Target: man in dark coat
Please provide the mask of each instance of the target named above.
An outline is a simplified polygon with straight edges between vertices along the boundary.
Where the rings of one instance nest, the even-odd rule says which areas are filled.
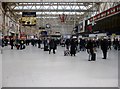
[[[31,39],[31,45],[34,46],[35,44],[35,40],[33,39]]]
[[[55,55],[55,51],[57,47],[56,41],[53,39],[52,38],[49,42],[49,55],[51,51],[53,48],[53,52]]]
[[[26,39],[26,46],[30,45],[29,44],[29,39]]]
[[[12,37],[10,40],[11,49],[13,49],[14,43],[14,39]]]
[[[117,38],[115,41],[115,50],[118,50],[119,44],[119,40]]]
[[[44,51],[48,51],[48,42],[47,38],[44,38],[43,42],[44,46]]]
[[[108,49],[110,49],[111,51],[111,47],[112,43],[110,38],[108,41]]]
[[[86,42],[85,39],[80,39],[79,46],[80,44],[80,51],[84,51],[85,49]]]
[[[70,40],[68,39],[66,39],[65,43],[67,51],[68,49],[69,51]]]
[[[38,39],[38,48],[42,48],[41,47],[42,40],[40,39]]]
[[[107,57],[108,44],[108,43],[107,39],[104,38],[101,42],[101,49],[103,53],[103,59],[106,59]]]
[[[92,57],[93,59],[94,49],[94,44],[92,40],[89,40],[87,43],[86,49],[87,47],[87,52],[91,55],[91,59],[87,60],[89,61],[93,61]]]
[[[17,49],[18,51],[20,47],[20,41],[17,37],[15,41],[15,45]]]
[[[2,46],[3,48],[5,44],[4,39],[3,37],[2,39]]]
[[[77,45],[74,39],[71,39],[70,46],[71,44],[70,51],[71,56],[74,55],[75,57],[76,51],[76,47]]]
[[[5,46],[9,45],[8,44],[8,39],[6,37],[5,42]]]

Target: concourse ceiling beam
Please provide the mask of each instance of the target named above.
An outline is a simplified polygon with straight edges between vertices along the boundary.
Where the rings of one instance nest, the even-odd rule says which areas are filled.
[[[73,10],[75,9],[71,10],[72,9],[67,10],[69,9],[65,10],[59,9],[53,10],[41,9],[31,9],[33,10],[23,9],[24,10],[21,9],[19,10],[13,10],[13,12],[32,12],[30,11],[35,12],[96,12],[98,10],[81,10],[77,9],[79,10]]]
[[[5,0],[2,2],[78,2],[76,3],[81,2],[119,2],[120,0],[91,0],[93,1],[89,0]]]
[[[37,14],[36,17],[59,17],[59,14]],[[83,14],[77,15],[72,14],[74,15],[67,14],[69,15],[66,16],[72,17],[76,16],[77,17],[83,16]],[[22,15],[18,14],[17,15],[18,17],[22,17]]]
[[[62,2],[53,2],[47,3],[43,2],[35,3],[16,3],[12,2],[14,3],[9,3],[7,4],[11,6],[15,4],[16,4],[20,6],[34,6],[32,5],[37,6],[47,6],[51,5],[56,6],[60,5],[65,6],[73,6],[77,4],[77,5],[82,6],[92,5],[92,3],[88,2],[83,2],[85,3],[81,2],[83,3],[70,2],[64,2],[66,3]]]

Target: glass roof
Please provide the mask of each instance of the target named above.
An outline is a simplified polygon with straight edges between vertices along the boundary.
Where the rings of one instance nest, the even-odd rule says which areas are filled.
[[[15,5],[12,5],[10,6],[13,11],[17,13],[15,14],[22,15],[22,13],[23,11],[28,12],[26,11],[30,12],[28,11],[36,12],[37,15],[42,15],[40,14],[44,15],[48,15],[46,14],[50,15],[49,14],[54,16],[55,15],[64,14],[62,13],[69,15],[81,15],[83,14],[95,4],[93,3],[89,3],[85,2],[87,3],[82,3],[68,2],[64,3],[66,2],[58,2],[60,3],[56,2],[51,2],[53,3],[48,2],[44,3],[43,2],[39,3],[15,3]]]

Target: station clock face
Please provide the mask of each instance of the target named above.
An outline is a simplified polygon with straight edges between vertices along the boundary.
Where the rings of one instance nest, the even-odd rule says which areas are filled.
[[[50,28],[50,24],[46,24],[46,28]]]

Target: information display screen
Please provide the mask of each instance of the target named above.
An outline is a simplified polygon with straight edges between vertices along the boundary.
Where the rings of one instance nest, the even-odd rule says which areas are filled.
[[[35,26],[36,24],[36,12],[22,12],[22,17],[21,21],[23,26]]]

